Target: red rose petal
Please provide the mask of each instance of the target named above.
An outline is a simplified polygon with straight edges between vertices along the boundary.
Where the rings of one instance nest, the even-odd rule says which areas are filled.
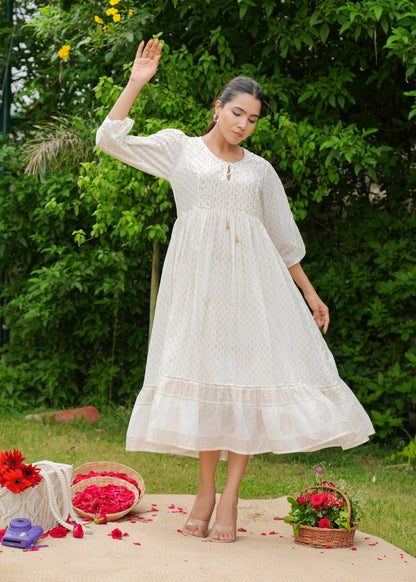
[[[54,538],[61,538],[66,536],[68,532],[67,529],[61,526],[57,526],[49,530],[49,535]]]
[[[241,532],[247,532],[247,530],[243,528],[238,528],[238,530],[236,531]]]

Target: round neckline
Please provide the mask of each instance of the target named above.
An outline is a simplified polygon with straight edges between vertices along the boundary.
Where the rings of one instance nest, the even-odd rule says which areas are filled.
[[[199,136],[199,138],[198,138],[203,145],[204,149],[206,149],[213,158],[226,164],[236,165],[242,162],[246,159],[247,151],[244,147],[240,146],[242,148],[243,152],[243,156],[241,160],[238,160],[234,162],[228,161],[220,157],[213,153],[211,149],[205,143],[202,138],[204,136]]]

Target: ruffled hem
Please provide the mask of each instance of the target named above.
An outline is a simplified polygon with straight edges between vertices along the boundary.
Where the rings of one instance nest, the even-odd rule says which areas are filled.
[[[221,450],[221,458],[225,459],[228,451],[249,455],[271,452],[278,454],[315,451],[329,447],[339,446],[346,450],[364,443],[374,431],[370,420],[355,396],[340,378],[337,384],[323,387],[289,386],[260,387],[256,386],[219,386],[172,378],[162,378],[158,387],[146,386],[138,396],[130,421],[126,444],[127,450],[138,450],[198,457],[199,451]]]

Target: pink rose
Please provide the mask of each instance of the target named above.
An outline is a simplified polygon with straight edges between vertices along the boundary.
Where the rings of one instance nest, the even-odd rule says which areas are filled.
[[[84,536],[84,531],[81,524],[75,524],[73,530],[73,537],[78,538],[83,538]]]
[[[327,528],[332,529],[330,525],[330,522],[328,518],[324,518],[326,519],[321,519],[318,523],[318,527],[321,528]]]
[[[56,526],[58,527],[53,528],[48,532],[51,537],[56,538],[61,538],[66,536],[68,532],[67,533],[67,529],[61,526]]]

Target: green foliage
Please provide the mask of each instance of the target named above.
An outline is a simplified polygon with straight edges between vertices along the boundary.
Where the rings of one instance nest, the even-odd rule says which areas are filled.
[[[1,146],[0,257],[6,268],[3,315],[10,330],[10,341],[0,366],[0,404],[36,407],[108,402],[131,404],[141,384],[147,347],[149,281],[153,244],[162,244],[162,257],[174,219],[173,197],[168,184],[137,172],[94,149],[94,133],[125,83],[138,41],[156,35],[166,42],[157,76],[145,89],[132,110],[136,133],[148,134],[169,125],[199,136],[209,124],[211,104],[225,82],[239,73],[257,78],[264,88],[267,106],[247,147],[270,160],[280,174],[307,245],[306,271],[331,310],[332,322],[327,339],[339,365],[340,372],[370,412],[380,438],[388,438],[406,425],[408,411],[415,409],[415,323],[414,304],[416,269],[414,256],[416,167],[413,119],[415,114],[416,8],[412,0],[366,0],[360,3],[332,0],[322,3],[304,1],[216,0],[152,0],[141,5],[126,0],[116,5],[117,14],[107,14],[110,2],[22,1],[16,7],[13,51],[0,57],[1,67],[8,57],[23,79],[14,94],[13,136]],[[0,31],[7,47],[12,30],[4,25]],[[60,58],[58,50],[69,45],[68,58]],[[29,154],[31,174],[26,174]]]
[[[402,450],[389,456],[389,460],[395,462],[399,460],[407,462],[405,463],[400,463],[399,465],[395,465],[392,467],[405,467],[406,470],[408,470],[416,468],[416,438],[411,438],[408,444],[404,446]]]
[[[385,208],[383,196],[377,203],[369,201],[347,207],[342,216],[331,216],[322,212],[325,208],[325,201],[318,215],[310,213],[304,224],[307,235],[307,247],[312,258],[307,265],[308,273],[331,307],[332,324],[327,335],[327,341],[337,361],[341,375],[355,390],[358,398],[370,412],[379,438],[386,438],[408,422],[408,412],[416,409],[416,347],[414,343],[416,328],[414,309],[416,293],[416,259],[413,250],[416,233],[416,215],[404,208],[398,208],[395,214]]]
[[[112,398],[118,401],[131,402],[138,380],[142,377],[147,343],[147,303],[150,257],[145,246],[121,244],[118,235],[102,236],[98,245],[93,241],[78,248],[70,234],[81,225],[87,230],[91,227],[95,206],[81,199],[73,175],[59,172],[45,176],[44,182],[23,174],[20,150],[9,145],[2,150],[7,152],[6,175],[2,182],[8,186],[9,195],[4,199],[1,211],[0,229],[3,233],[3,257],[8,278],[2,291],[5,302],[4,315],[10,330],[10,340],[0,371],[1,386],[0,403],[10,406],[40,407],[51,406],[59,407],[93,402],[100,406]]]

